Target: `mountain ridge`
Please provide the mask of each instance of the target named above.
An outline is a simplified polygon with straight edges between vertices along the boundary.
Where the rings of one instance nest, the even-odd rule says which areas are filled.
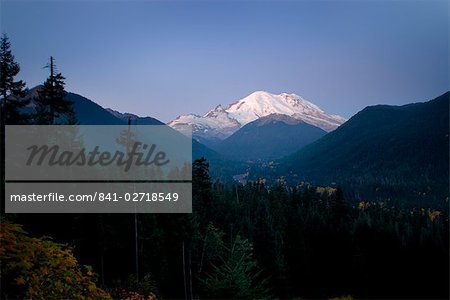
[[[317,184],[337,184],[354,193],[351,198],[358,199],[363,195],[366,199],[377,200],[402,197],[411,202],[433,202],[439,205],[448,204],[449,148],[449,91],[432,100],[399,106],[381,105],[366,107],[351,118],[339,128],[293,154],[281,160],[278,168],[274,173],[286,175],[298,181],[307,181]]]
[[[134,123],[136,123],[139,125],[165,125],[164,123],[155,118],[148,116],[140,116],[130,113],[122,113],[116,110],[109,108],[104,108],[106,111],[110,113],[117,118],[127,122],[130,120]]]
[[[236,160],[247,161],[265,161],[273,159],[277,159],[290,154],[315,141],[325,135],[326,131],[303,121],[286,115],[278,114],[274,114],[262,117],[247,124],[212,148],[223,155]]]

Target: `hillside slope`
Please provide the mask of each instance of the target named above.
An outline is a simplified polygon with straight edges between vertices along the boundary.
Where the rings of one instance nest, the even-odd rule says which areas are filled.
[[[285,115],[273,114],[256,120],[249,123],[219,144],[214,149],[226,156],[239,160],[262,160],[277,159],[290,154],[315,141],[326,134],[324,130],[304,122]]]
[[[379,105],[365,108],[336,130],[280,162],[277,174],[289,174],[298,181],[306,180],[321,184],[335,183],[352,192],[355,199],[365,199],[384,200],[388,198],[406,200],[416,203],[427,203],[431,201],[439,205],[448,203],[449,153],[449,92],[431,101],[400,106]]]

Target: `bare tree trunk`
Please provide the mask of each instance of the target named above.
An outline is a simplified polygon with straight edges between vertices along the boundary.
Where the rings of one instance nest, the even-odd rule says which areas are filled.
[[[193,300],[193,296],[192,283],[192,275],[191,258],[191,249],[189,249],[189,273],[190,289],[190,299]]]
[[[134,215],[135,235],[135,265],[136,277],[136,281],[139,282],[139,258],[138,239],[138,227],[137,214],[136,211]]]
[[[104,251],[102,248],[101,257],[101,279],[102,285],[103,287],[105,286],[104,275],[105,277],[104,272]]]
[[[2,213],[5,212],[5,161],[6,163],[5,154],[5,136],[6,114],[6,97],[7,99],[6,91],[4,91],[2,96],[3,98],[0,104],[0,210]]]
[[[50,80],[52,87],[53,93],[53,97],[55,93],[54,94],[55,88],[54,90],[55,85],[54,78],[54,69],[53,56],[51,56],[50,59]],[[51,122],[50,125],[54,125],[55,121],[55,113],[52,105],[50,105]]]
[[[203,264],[205,251],[206,251],[206,243],[208,235],[208,230],[205,234],[205,237],[203,243],[202,251],[198,273],[201,273],[202,271]]]
[[[185,250],[184,241],[183,239],[182,246],[182,253],[183,269],[183,273],[184,289],[185,299],[187,299],[187,287],[186,278],[185,261]]]

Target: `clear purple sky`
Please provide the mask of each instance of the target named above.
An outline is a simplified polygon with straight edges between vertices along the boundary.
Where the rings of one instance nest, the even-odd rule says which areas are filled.
[[[20,76],[31,87],[43,82],[47,75],[47,70],[42,68],[50,55],[54,56],[60,71],[67,77],[67,89],[92,99],[103,106],[141,115],[149,115],[166,122],[185,112],[202,114],[219,103],[225,105],[243,97],[256,90],[264,90],[275,93],[285,92],[298,94],[310,100],[328,112],[349,117],[366,106],[380,103],[399,104],[430,99],[449,90],[449,1],[227,1],[75,1],[1,0],[1,31],[9,35],[15,56],[22,68]]]

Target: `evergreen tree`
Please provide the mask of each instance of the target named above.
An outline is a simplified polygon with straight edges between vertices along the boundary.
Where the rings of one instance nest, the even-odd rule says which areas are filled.
[[[211,190],[211,181],[209,173],[209,164],[206,159],[203,157],[202,158],[196,159],[193,163],[193,187],[195,187],[195,191],[199,192],[202,196],[207,196],[210,194]]]
[[[225,299],[264,299],[269,298],[269,293],[266,287],[267,280],[260,277],[261,273],[258,267],[256,261],[253,257],[253,247],[249,241],[237,235],[229,248],[223,245],[224,255],[219,257],[221,263],[217,265],[212,264],[212,272],[206,275],[206,278],[199,280],[202,282],[206,298]]]
[[[5,169],[5,124],[20,124],[26,120],[20,115],[20,108],[26,104],[18,99],[24,96],[25,83],[22,81],[14,81],[14,77],[19,73],[20,67],[18,63],[16,63],[13,55],[10,49],[10,43],[8,38],[5,33],[0,40],[0,164],[0,200],[2,211],[3,209],[3,201],[5,186],[4,187]]]
[[[69,125],[77,123],[72,101],[66,99],[66,92],[64,88],[65,82],[64,83],[65,77],[60,73],[55,74],[55,68],[53,60],[53,57],[50,57],[50,75],[44,83],[42,89],[38,92],[38,96],[35,100],[36,104],[36,115],[35,120],[37,124],[46,125],[67,124]]]
[[[193,210],[196,214],[197,219],[199,222],[201,228],[205,228],[208,223],[207,218],[211,212],[212,208],[211,191],[212,186],[210,177],[209,172],[209,164],[206,159],[204,157],[197,159],[193,162],[192,172],[192,176],[193,182],[192,181],[193,199]]]
[[[25,96],[25,83],[21,80],[15,82],[14,78],[20,71],[20,66],[15,60],[10,48],[11,46],[8,38],[5,33],[0,41],[0,91],[1,101],[0,110],[2,118],[2,126],[6,123],[11,124],[21,124],[25,123],[25,119],[20,110],[27,104],[26,101],[19,99]]]

